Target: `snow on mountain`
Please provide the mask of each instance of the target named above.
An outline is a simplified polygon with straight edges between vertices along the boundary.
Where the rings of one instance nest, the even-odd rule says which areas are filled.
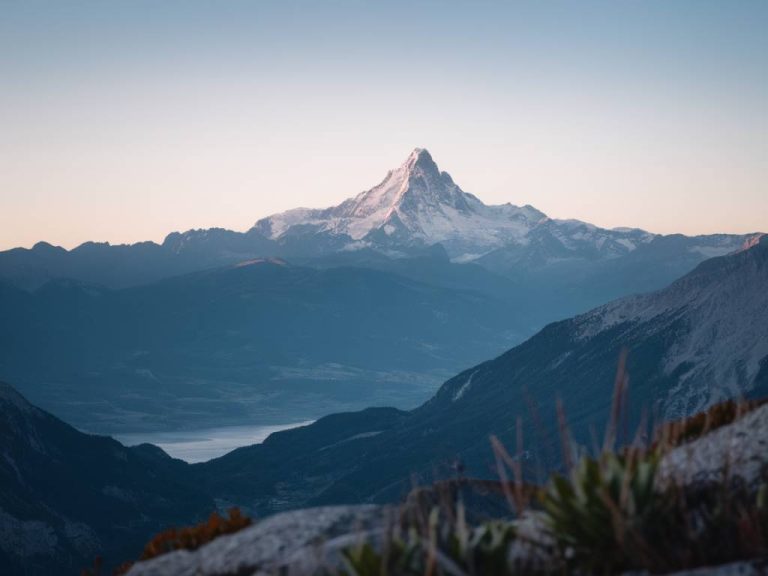
[[[269,238],[276,240],[296,232],[326,233],[349,236],[351,246],[355,247],[397,245],[430,245],[441,242],[453,258],[467,260],[509,243],[526,244],[529,231],[547,219],[546,215],[530,206],[519,207],[510,204],[489,206],[457,186],[448,173],[440,171],[427,150],[416,148],[399,168],[389,172],[380,184],[334,207],[326,209],[296,209],[258,221],[255,228]]]
[[[624,256],[660,237],[635,228],[604,229],[581,221],[552,219],[532,206],[487,205],[475,196],[462,190],[447,172],[441,171],[427,150],[416,148],[400,167],[389,172],[380,184],[336,206],[324,209],[298,208],[259,220],[250,232],[279,243],[304,238],[313,239],[312,246],[329,245],[333,251],[373,248],[394,256],[406,253],[413,248],[442,244],[453,261],[466,262],[489,256],[490,261],[509,265],[524,262],[547,265],[570,259],[610,259]],[[700,243],[693,242],[688,249],[702,257],[723,255],[737,249],[744,237],[723,235],[717,238],[703,237]],[[335,239],[331,244],[319,240],[318,235]]]
[[[422,256],[438,243],[454,263],[473,262],[497,274],[519,277],[528,272],[549,274],[545,281],[555,286],[559,280],[551,274],[571,279],[577,267],[580,277],[605,280],[607,274],[628,279],[634,291],[654,289],[687,272],[704,259],[733,252],[753,236],[720,234],[693,237],[654,234],[635,228],[605,229],[582,221],[553,219],[530,205],[487,205],[475,196],[463,191],[446,172],[442,172],[425,149],[415,149],[400,167],[389,172],[380,184],[333,207],[322,209],[299,208],[261,219],[246,233],[217,228],[173,232],[159,245],[148,241],[128,246],[88,242],[69,251],[40,242],[32,249],[16,249],[0,252],[0,278],[33,290],[53,278],[68,278],[115,287],[134,286],[177,275],[261,257],[311,259],[333,256],[365,258],[369,251],[391,258]],[[592,306],[601,300],[593,299],[588,302]],[[610,293],[612,297],[627,291]]]

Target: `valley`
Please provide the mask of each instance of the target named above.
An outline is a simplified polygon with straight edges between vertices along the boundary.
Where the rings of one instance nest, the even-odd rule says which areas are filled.
[[[527,481],[539,484],[562,466],[556,408],[561,401],[572,437],[584,447],[609,418],[618,359],[628,350],[626,373],[631,379],[618,442],[627,443],[650,413],[661,421],[687,415],[734,397],[760,398],[768,396],[768,291],[768,236],[738,252],[709,260],[661,291],[621,299],[570,319],[552,323],[520,345],[449,378],[429,400],[411,411],[377,407],[322,416],[314,422],[269,434],[264,426],[165,434],[125,435],[128,445],[151,437],[195,463],[190,465],[147,443],[129,447],[109,438],[84,434],[32,405],[8,385],[0,385],[0,437],[6,450],[0,465],[1,501],[0,530],[20,530],[29,537],[17,549],[0,549],[8,562],[31,566],[80,565],[98,549],[115,561],[136,555],[139,544],[160,528],[174,522],[197,522],[212,510],[236,506],[249,515],[263,517],[283,511],[330,504],[396,503],[406,496],[416,484],[424,486],[462,474],[478,480],[498,478],[489,438],[492,434],[511,447],[522,432],[521,470]],[[130,522],[131,529],[118,534],[111,520],[104,524],[102,510]],[[219,455],[239,442],[259,442]],[[45,551],[39,548],[43,534],[48,535]]]
[[[635,229],[606,230],[581,221],[552,219],[531,206],[490,206],[460,188],[425,149],[416,149],[377,186],[335,207],[319,210],[298,209],[263,219],[245,233],[216,229],[171,233],[161,245],[149,243],[119,246],[89,243],[69,251],[46,245],[0,252],[0,378],[13,382],[33,401],[84,430],[109,434],[186,431],[226,426],[264,426],[316,419],[326,414],[382,405],[411,410],[428,399],[449,376],[520,344],[550,322],[565,319],[616,298],[662,288],[709,257],[735,252],[757,235],[662,236]]]
[[[197,463],[207,461],[219,457],[240,447],[260,444],[270,435],[277,432],[310,425],[312,421],[288,423],[264,426],[234,426],[165,432],[126,433],[114,436],[116,440],[129,447],[144,444],[151,444],[157,446],[173,458],[179,459],[189,463]]]

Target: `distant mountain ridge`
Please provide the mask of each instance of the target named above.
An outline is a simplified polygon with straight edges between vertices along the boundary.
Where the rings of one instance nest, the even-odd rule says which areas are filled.
[[[303,455],[299,470],[259,495],[249,494],[218,479],[222,470],[238,469],[241,487],[264,468],[263,449],[245,448],[195,467],[216,494],[261,511],[270,510],[275,493],[292,494],[298,506],[317,503],[392,501],[409,491],[414,477],[424,482],[454,476],[459,461],[468,476],[496,477],[496,465],[488,440],[493,433],[509,446],[517,446],[517,417],[522,419],[526,453],[524,467],[531,478],[561,462],[556,399],[562,400],[570,432],[585,446],[607,423],[618,359],[624,349],[628,351],[629,395],[622,437],[629,439],[643,418],[687,416],[728,397],[768,397],[768,235],[748,248],[732,255],[711,259],[668,287],[655,293],[625,298],[570,319],[550,324],[530,339],[498,357],[468,369],[448,380],[429,402],[408,413],[390,429],[343,446]],[[334,462],[339,466],[327,472],[327,463]],[[312,424],[302,433],[312,438]],[[269,465],[282,466],[272,459]]]
[[[647,332],[648,339],[666,331],[674,335],[674,345],[667,350],[660,365],[663,375],[676,375],[677,383],[661,400],[665,418],[678,418],[703,410],[710,404],[750,392],[753,382],[768,377],[768,265],[768,235],[756,239],[738,253],[705,261],[693,271],[660,292],[636,296],[610,303],[578,318],[577,339],[584,342],[598,334],[626,326],[630,331]]]
[[[88,429],[112,432],[166,423],[171,428],[200,412],[236,423],[258,416],[270,424],[306,420],[326,413],[384,403],[407,409],[426,398],[448,374],[521,342],[550,322],[573,316],[618,297],[656,290],[682,276],[708,257],[734,252],[754,239],[754,235],[661,236],[634,229],[605,230],[580,221],[551,219],[531,206],[489,206],[460,188],[424,149],[417,149],[378,185],[332,208],[294,210],[263,219],[245,233],[214,229],[169,234],[162,245],[146,242],[128,246],[86,243],[70,251],[44,244],[0,253],[0,377],[13,382],[37,403]],[[298,392],[311,392],[313,402],[297,402]],[[278,258],[287,266],[274,267]]]
[[[575,263],[613,263],[651,258],[662,248],[664,258],[678,263],[682,274],[704,258],[732,252],[755,236],[726,234],[691,237],[675,236],[682,242],[669,242],[670,237],[629,228],[603,229],[578,220],[553,220],[532,206],[488,205],[472,194],[463,191],[446,172],[440,170],[427,150],[416,148],[399,168],[390,171],[380,184],[336,206],[323,209],[295,209],[261,219],[249,231],[242,233],[217,228],[170,233],[161,245],[151,242],[117,246],[88,242],[69,251],[41,242],[31,249],[16,249],[0,252],[0,278],[30,289],[51,279],[68,278],[115,287],[131,286],[257,257],[318,258],[362,250],[372,250],[393,258],[413,256],[438,243],[454,262],[473,261],[494,272],[514,275],[521,270],[556,269]]]
[[[281,424],[316,418],[326,413],[377,405],[412,406],[423,401],[452,372],[505,349],[525,336],[514,328],[533,321],[504,298],[515,285],[471,265],[453,265],[433,258],[411,264],[431,278],[431,284],[387,270],[342,266],[314,268],[293,265],[277,259],[259,259],[119,290],[68,280],[51,281],[31,293],[0,283],[0,377],[17,384],[32,400],[78,426],[99,432],[142,431],[158,427],[215,426],[252,423]]]
[[[553,219],[530,205],[486,205],[477,197],[462,190],[447,172],[441,171],[426,149],[416,148],[399,168],[390,171],[380,184],[336,206],[324,209],[295,209],[259,220],[249,233],[256,232],[296,253],[301,253],[302,240],[326,251],[351,251],[368,248],[396,257],[407,255],[413,250],[439,244],[445,248],[451,260],[459,262],[475,261],[495,272],[514,272],[514,268],[558,266],[565,261],[582,261],[612,260],[626,257],[666,237],[633,228],[604,229],[581,221]],[[686,237],[685,250],[708,257],[729,253],[749,242],[755,235],[721,235]]]

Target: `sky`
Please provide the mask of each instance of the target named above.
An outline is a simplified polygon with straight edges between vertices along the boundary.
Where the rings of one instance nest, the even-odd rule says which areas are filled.
[[[633,226],[661,233],[768,232],[768,1],[474,1],[112,0],[0,0],[0,250],[44,241],[70,248],[88,240],[121,243],[163,239],[170,231],[214,227],[245,230],[262,217],[291,208],[331,206],[376,184],[416,147],[425,147],[462,188],[489,203],[531,204],[554,218],[578,218],[604,227]]]

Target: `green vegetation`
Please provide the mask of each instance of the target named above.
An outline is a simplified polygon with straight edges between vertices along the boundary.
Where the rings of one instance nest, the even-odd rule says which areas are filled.
[[[367,542],[345,551],[345,568],[337,573],[341,576],[423,576],[528,575],[546,573],[573,574],[619,574],[631,570],[661,573],[740,560],[768,557],[768,482],[751,489],[736,478],[723,482],[684,487],[657,484],[657,471],[662,454],[671,448],[730,422],[762,403],[723,403],[698,416],[660,428],[650,449],[630,448],[618,453],[607,451],[595,458],[584,457],[565,475],[557,475],[527,503],[526,515],[538,517],[541,528],[533,541],[522,534],[516,521],[509,518],[469,528],[463,520],[463,508],[459,503],[459,521],[450,521],[451,515],[434,508],[429,523],[411,522],[394,530],[379,546]],[[520,480],[505,483],[510,494],[520,487]],[[521,510],[518,497],[514,499],[514,510]]]
[[[641,570],[658,573],[768,556],[768,484],[763,484],[755,493],[737,483],[730,486],[714,485],[683,491],[675,487],[660,491],[654,488],[657,454],[636,454],[619,456],[610,454],[597,459],[582,459],[569,477],[556,476],[532,505],[545,527],[538,542],[521,541],[515,520],[499,520],[470,528],[463,522],[440,522],[443,517],[437,507],[433,511],[426,532],[416,524],[394,531],[382,545],[365,542],[344,551],[344,569],[334,573],[339,576],[395,576],[528,575],[546,573],[575,574],[620,574],[626,571]],[[529,551],[527,556],[516,555],[512,549],[518,542]],[[547,561],[529,553],[538,548],[547,554]]]
[[[631,570],[647,570],[653,574],[764,556],[768,553],[768,510],[765,499],[767,485],[763,485],[756,493],[734,479],[726,484],[705,484],[683,488],[673,485],[660,490],[655,481],[658,459],[658,450],[647,452],[632,451],[623,455],[605,454],[599,459],[583,459],[569,478],[555,477],[542,498],[546,522],[559,550],[558,562],[568,569],[589,574],[613,574]]]
[[[392,534],[380,553],[369,541],[344,551],[345,568],[340,571],[339,576],[408,575],[441,574],[453,575],[470,574],[506,574],[508,564],[508,551],[516,537],[516,529],[510,522],[496,521],[471,528],[467,525],[463,515],[463,507],[459,506],[458,519],[442,518],[440,508],[434,508],[429,516],[426,534],[413,527],[407,529],[405,533],[398,531]]]
[[[667,522],[667,516],[673,506],[668,497],[655,491],[654,481],[658,460],[657,453],[642,454],[635,450],[623,455],[605,454],[598,459],[582,458],[569,477],[555,476],[541,498],[546,524],[559,546],[561,556],[570,565],[576,564],[587,572],[611,573],[629,569],[643,563],[634,557],[652,554],[654,543],[664,541],[672,527]]]

